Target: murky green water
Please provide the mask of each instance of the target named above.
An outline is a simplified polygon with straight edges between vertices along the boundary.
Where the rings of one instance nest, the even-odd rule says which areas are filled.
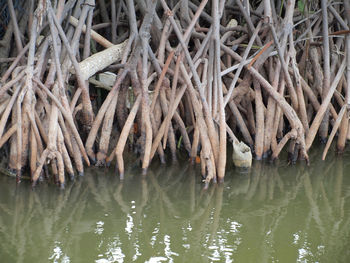
[[[0,262],[176,262],[350,262],[350,155],[345,155],[342,161],[330,156],[327,162],[318,161],[321,157],[314,157],[309,168],[302,164],[290,167],[283,162],[273,165],[257,163],[249,173],[241,173],[231,168],[223,185],[212,186],[205,192],[197,172],[186,163],[164,167],[153,167],[146,178],[142,178],[136,168],[130,169],[122,184],[111,170],[91,169],[83,179],[67,185],[65,190],[61,191],[51,184],[42,184],[32,192],[29,183],[23,182],[16,187],[13,178],[0,177]]]

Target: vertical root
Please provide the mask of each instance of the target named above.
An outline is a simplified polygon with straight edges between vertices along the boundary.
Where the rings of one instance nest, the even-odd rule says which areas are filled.
[[[107,159],[107,163],[111,162],[113,160],[113,156],[115,155],[117,159],[117,164],[120,176],[123,177],[124,175],[124,168],[123,153],[124,149],[128,136],[129,133],[133,125],[136,115],[137,112],[139,108],[141,100],[141,95],[138,95],[138,96],[131,110],[123,128],[116,146],[112,153]]]

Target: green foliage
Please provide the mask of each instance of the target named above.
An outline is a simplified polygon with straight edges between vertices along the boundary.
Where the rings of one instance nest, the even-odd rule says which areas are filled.
[[[298,0],[297,4],[299,11],[303,14],[304,14],[306,2],[305,0]]]

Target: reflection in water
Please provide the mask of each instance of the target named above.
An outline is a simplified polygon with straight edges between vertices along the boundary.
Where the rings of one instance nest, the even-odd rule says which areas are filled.
[[[54,242],[56,243],[56,247],[54,247],[52,255],[49,258],[50,261],[53,262],[62,262],[66,263],[70,262],[70,260],[68,256],[62,252],[62,250],[60,246],[60,242]]]
[[[255,162],[252,171],[242,173],[232,168],[223,185],[213,185],[204,191],[197,169],[186,164],[167,167],[154,167],[146,177],[139,176],[139,171],[129,171],[122,183],[111,171],[91,169],[83,179],[68,185],[63,192],[52,185],[42,185],[33,190],[25,182],[16,187],[11,179],[0,177],[0,253],[2,262],[93,262],[99,263],[116,262],[300,262],[347,262],[350,256],[350,188],[349,165],[339,159],[318,162],[316,158],[310,167],[301,166],[271,165]]]

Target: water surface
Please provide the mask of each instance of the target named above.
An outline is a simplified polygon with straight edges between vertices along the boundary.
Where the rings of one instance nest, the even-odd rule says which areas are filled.
[[[142,177],[138,168],[129,168],[122,183],[111,169],[89,169],[84,178],[67,184],[65,191],[60,190],[51,183],[43,183],[31,191],[29,182],[23,182],[16,187],[14,180],[0,175],[0,262],[94,262],[98,263],[117,262],[322,262],[350,262],[350,168],[349,155],[345,155],[341,160],[331,155],[326,162],[319,161],[320,156],[312,157],[311,167],[300,164],[290,167],[284,162],[273,165],[256,162],[249,172],[241,172],[229,167],[224,184],[211,186],[205,192],[198,170],[185,162],[165,167],[154,165],[146,177]]]

